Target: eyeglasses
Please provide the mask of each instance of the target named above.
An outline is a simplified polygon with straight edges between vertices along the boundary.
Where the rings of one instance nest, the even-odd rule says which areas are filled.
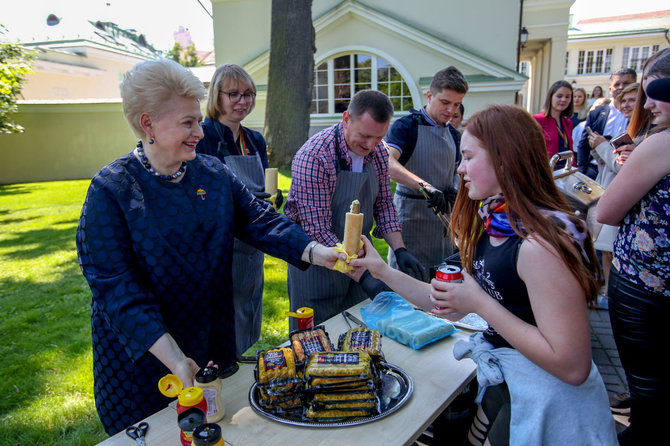
[[[256,97],[256,93],[251,92],[242,94],[238,92],[230,92],[220,91],[219,94],[224,94],[228,95],[230,101],[234,103],[235,103],[239,102],[243,97],[245,101],[245,102],[249,103],[253,101]]]

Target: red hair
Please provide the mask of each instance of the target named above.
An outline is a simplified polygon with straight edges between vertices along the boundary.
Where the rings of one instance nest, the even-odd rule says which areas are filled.
[[[535,233],[547,247],[555,250],[580,284],[586,295],[588,303],[594,301],[600,289],[600,268],[590,237],[587,233],[584,247],[590,262],[586,263],[570,238],[564,236],[556,221],[547,218],[540,212],[540,208],[564,212],[579,227],[585,226],[569,209],[566,201],[556,187],[549,164],[543,132],[536,120],[520,107],[503,105],[493,105],[476,113],[468,120],[465,130],[478,140],[489,155],[506,202],[508,219],[521,226],[513,225],[515,232],[524,239]],[[484,232],[484,223],[477,213],[482,201],[469,199],[462,178],[452,215],[451,224],[452,237],[459,247],[464,268],[471,273],[476,246]]]

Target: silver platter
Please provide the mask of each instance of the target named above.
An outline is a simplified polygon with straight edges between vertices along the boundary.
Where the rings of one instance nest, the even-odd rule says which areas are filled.
[[[385,375],[383,381],[385,384],[380,392],[380,399],[387,402],[382,402],[381,414],[369,417],[350,419],[343,419],[338,421],[326,422],[319,422],[306,420],[303,418],[292,418],[280,416],[267,411],[259,405],[260,393],[255,382],[252,386],[249,392],[249,401],[252,408],[259,414],[277,422],[289,425],[316,428],[325,428],[353,426],[372,422],[385,417],[393,413],[402,407],[409,399],[413,392],[413,382],[410,376],[403,370],[399,367],[393,364],[387,363],[387,367],[382,373]],[[388,387],[395,387],[399,386],[400,390],[397,396],[384,398],[385,387],[389,382],[393,383]]]

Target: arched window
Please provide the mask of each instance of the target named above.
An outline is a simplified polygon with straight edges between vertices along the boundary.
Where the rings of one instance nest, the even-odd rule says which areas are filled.
[[[364,89],[373,89],[381,91],[390,97],[396,112],[408,110],[413,107],[411,92],[399,72],[388,62],[382,58],[374,55],[359,53],[336,56],[324,61],[315,68],[314,75],[314,82],[310,114],[339,114],[346,110],[352,96],[357,92]]]

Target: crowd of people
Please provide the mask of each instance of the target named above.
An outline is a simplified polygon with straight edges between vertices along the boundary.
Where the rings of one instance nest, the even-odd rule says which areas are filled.
[[[451,66],[436,73],[426,94],[426,105],[393,122],[393,104],[380,91],[361,90],[352,97],[342,121],[315,134],[297,151],[291,166],[292,180],[282,215],[282,193],[270,200],[265,188],[265,169],[270,166],[265,138],[242,123],[255,106],[256,85],[242,67],[228,63],[217,68],[207,94],[203,85],[189,70],[169,60],[145,61],[128,70],[121,84],[123,111],[139,143],[127,154],[104,167],[92,178],[76,235],[80,264],[91,290],[95,402],[104,429],[111,435],[159,410],[170,402],[155,390],[159,377],[173,372],[189,387],[201,365],[229,368],[260,338],[264,252],[288,261],[287,284],[291,310],[312,307],[316,324],[382,291],[392,290],[415,305],[449,320],[477,312],[490,326],[459,347],[460,355],[479,362],[494,357],[505,378],[481,388],[481,402],[467,440],[471,444],[516,444],[520,438],[533,439],[529,444],[617,444],[606,389],[591,356],[588,306],[609,307],[613,330],[630,389],[631,424],[619,437],[620,444],[644,444],[657,436],[663,397],[668,395],[668,378],[656,363],[663,354],[661,328],[668,315],[670,172],[670,102],[667,79],[670,74],[670,49],[649,58],[638,85],[635,70],[623,69],[611,74],[608,103],[598,106],[596,88],[590,96],[563,80],[550,86],[542,112],[533,116],[517,106],[491,105],[464,120],[463,101],[469,87],[461,71]],[[603,227],[595,238],[555,186],[548,158],[565,150],[574,152],[574,166],[607,188],[596,210]],[[361,249],[356,258],[332,248],[343,241],[345,216],[353,200],[358,200],[364,215]],[[430,269],[457,250],[465,278],[459,285],[431,280]],[[390,247],[387,262],[378,256],[369,236],[384,238]],[[633,141],[615,148],[608,141],[626,131]],[[207,97],[204,124],[199,104]],[[561,426],[550,414],[561,413]]]

